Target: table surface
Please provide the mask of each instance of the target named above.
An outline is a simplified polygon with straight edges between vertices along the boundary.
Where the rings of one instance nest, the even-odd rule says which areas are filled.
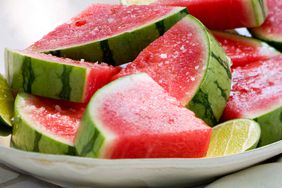
[[[4,74],[4,48],[23,49],[30,45],[54,28],[59,24],[64,22],[84,8],[89,4],[98,1],[92,0],[50,0],[46,1],[32,0],[1,0],[0,5],[1,9],[0,14],[0,23],[1,27],[0,32],[0,59],[1,61],[0,72]],[[34,188],[49,187],[57,187],[57,186],[47,183],[32,177],[12,170],[3,164],[0,163],[0,187],[15,188],[24,188],[30,187]],[[116,0],[104,0],[103,3],[112,3]],[[278,183],[282,184],[282,178]]]

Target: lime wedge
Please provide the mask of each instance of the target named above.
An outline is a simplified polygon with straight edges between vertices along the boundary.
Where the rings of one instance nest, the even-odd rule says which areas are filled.
[[[8,85],[8,84],[4,77],[0,74],[0,122],[5,124],[9,126],[12,126],[11,120],[13,116],[13,109],[14,99],[11,90]]]
[[[256,148],[260,138],[261,131],[260,127],[258,123],[252,120],[244,119],[236,119],[229,121],[225,122],[214,127],[209,148],[208,150],[207,157],[219,157],[224,156],[241,153],[251,149]]]

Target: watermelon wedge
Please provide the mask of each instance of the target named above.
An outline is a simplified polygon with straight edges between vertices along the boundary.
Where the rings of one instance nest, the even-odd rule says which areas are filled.
[[[15,117],[13,127],[12,142],[13,146],[22,150],[55,154],[66,154],[75,155],[74,138],[80,123],[81,118],[85,110],[85,106],[64,101],[55,100],[33,96],[25,93],[19,93],[16,98],[15,105]]]
[[[68,100],[71,101],[85,103],[89,101],[95,91],[109,82],[112,76],[119,72],[120,69],[105,64],[101,64],[84,62],[85,60],[77,61],[55,57],[51,55],[36,53],[38,52],[25,51],[5,50],[5,58],[6,72],[8,76],[8,81],[12,88],[18,91],[22,91],[45,97]]]
[[[282,49],[282,1],[280,0],[267,0],[268,10],[269,8],[269,14],[266,20],[263,24],[262,26],[255,28],[249,29],[252,34],[252,35],[260,39],[265,41],[274,46],[281,51]]]
[[[162,87],[161,87],[145,73],[140,73],[121,78],[112,82],[95,93],[88,106],[84,115],[75,140],[75,144],[78,154],[83,156],[99,158],[173,158],[196,157],[202,157],[206,155],[211,135],[211,128],[206,125],[203,121],[195,117],[193,113],[184,107],[174,98],[169,96]]]
[[[243,66],[251,62],[263,60],[266,60],[270,58],[280,54],[279,52],[272,47],[265,43],[255,39],[234,34],[225,32],[217,31],[213,31],[212,33],[224,49],[227,55],[231,58],[232,62],[232,68],[238,67],[239,66]]]
[[[188,15],[180,21],[168,31],[163,36],[156,40],[140,53],[137,58],[118,74],[114,78],[120,77],[139,72],[146,72],[172,96],[179,100],[185,106],[195,112],[197,116],[204,120],[208,125],[214,125],[218,123],[224,109],[229,96],[231,85],[231,81],[230,62],[223,50],[215,40],[208,32],[202,24],[192,16]]]
[[[282,64],[282,55],[280,55],[265,61],[260,61],[251,63],[244,66],[233,69],[233,85],[230,97],[223,115],[222,119],[226,120],[238,118],[247,118],[256,120],[261,126],[262,131],[259,145],[263,146],[282,139]]]
[[[150,43],[161,35],[179,20],[187,14],[187,10],[182,7],[165,7],[156,5],[148,6],[133,6],[111,5],[97,5],[93,4],[77,16],[71,19],[70,21],[59,26],[36,43],[29,47],[30,50],[42,52],[48,52],[54,55],[59,56],[66,57],[79,60],[84,59],[91,62],[99,61],[100,62],[105,62],[114,65],[118,65],[132,61],[138,54],[138,53]]]
[[[208,28],[213,29],[225,30],[226,29],[232,29],[242,27],[256,27],[261,25],[264,21],[267,15],[267,11],[266,0],[121,0],[122,3],[127,5],[134,4],[155,4],[173,6],[180,6],[187,7],[190,13],[204,23]]]

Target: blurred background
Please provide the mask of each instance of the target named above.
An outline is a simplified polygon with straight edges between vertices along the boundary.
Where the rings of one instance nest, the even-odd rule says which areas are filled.
[[[57,26],[63,23],[85,8],[89,4],[98,2],[98,0],[0,0],[0,5],[1,9],[0,14],[0,72],[4,74],[4,48],[23,49],[27,47],[39,39]],[[103,0],[103,3],[118,3],[118,0]]]

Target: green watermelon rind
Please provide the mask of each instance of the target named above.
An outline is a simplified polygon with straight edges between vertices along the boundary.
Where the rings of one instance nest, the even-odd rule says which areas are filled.
[[[252,0],[252,6],[254,9],[255,18],[256,24],[255,22],[254,26],[258,26],[262,25],[266,18],[268,14],[267,3],[266,5],[266,0]]]
[[[54,154],[60,154],[75,155],[75,150],[74,146],[67,143],[54,138],[56,135],[51,136],[51,135],[36,128],[36,123],[32,120],[25,116],[24,112],[22,110],[27,106],[21,107],[21,104],[26,98],[31,97],[29,94],[23,93],[19,93],[16,98],[15,103],[15,115],[13,123],[13,129],[11,141],[13,147],[23,150],[43,153]]]
[[[32,57],[32,56],[16,51],[5,49],[5,55],[6,73],[8,76],[8,82],[12,89],[25,92],[34,94],[36,95],[59,99],[67,100],[75,102],[84,102],[85,94],[87,83],[87,78],[88,72],[87,68],[79,66],[60,63],[56,62]]]
[[[259,147],[264,146],[273,143],[277,141],[282,140],[282,105],[280,105],[280,107],[273,109],[270,110],[264,114],[253,118],[256,122],[258,122],[261,128],[261,137],[259,143]]]
[[[265,55],[274,56],[281,54],[280,52],[273,47],[269,45],[263,41],[262,41],[258,39],[253,38],[240,35],[236,33],[227,32],[223,31],[213,31],[211,32],[222,36],[223,36],[227,38],[232,38],[239,41],[243,41],[247,43],[252,44],[258,47],[262,47],[266,50],[263,52]]]
[[[252,35],[254,37],[261,40],[266,42],[270,45],[274,47],[280,51],[282,51],[282,35],[270,34],[265,33],[264,31],[260,30],[260,27],[256,27],[254,28],[248,28],[249,31]],[[259,4],[264,4],[264,7],[267,7],[266,2],[266,0],[253,0],[254,2],[258,1],[261,3]]]
[[[191,100],[186,106],[188,108],[194,112],[198,117],[205,121],[208,125],[213,126],[218,123],[226,105],[228,99],[230,95],[231,85],[231,68],[230,70],[231,63],[230,59],[226,55],[223,49],[205,27],[202,23],[195,18],[191,16],[186,16],[194,21],[200,26],[206,35],[202,37],[207,40],[208,44],[208,48],[209,54],[208,60],[205,71],[204,76],[195,94]]]
[[[75,147],[78,155],[81,156],[97,158],[108,158],[111,156],[108,156],[112,146],[115,140],[115,135],[111,131],[104,127],[102,122],[99,122],[99,118],[94,118],[93,115],[96,105],[93,104],[97,96],[102,95],[106,89],[108,94],[110,89],[118,83],[116,82],[121,82],[125,81],[129,82],[131,77],[136,77],[137,76],[141,77],[145,75],[148,76],[144,73],[137,73],[139,74],[130,75],[119,78],[115,81],[111,82],[100,89],[93,95],[85,111],[75,138]]]
[[[77,60],[84,59],[87,61],[94,62],[98,61],[107,63],[115,66],[130,62],[136,58],[140,51],[141,51],[149,44],[160,36],[182,18],[188,14],[187,9],[183,7],[174,7],[169,14],[144,25],[119,34],[115,35],[102,39],[94,41],[87,43],[54,49],[46,51],[40,51],[46,53],[50,53],[56,56],[66,57]]]
[[[260,31],[255,28],[250,28],[248,29],[249,31],[252,35],[254,37],[260,40],[264,41],[270,45],[276,48],[277,50],[282,51],[282,35],[275,36],[275,34],[271,35],[269,35]]]

